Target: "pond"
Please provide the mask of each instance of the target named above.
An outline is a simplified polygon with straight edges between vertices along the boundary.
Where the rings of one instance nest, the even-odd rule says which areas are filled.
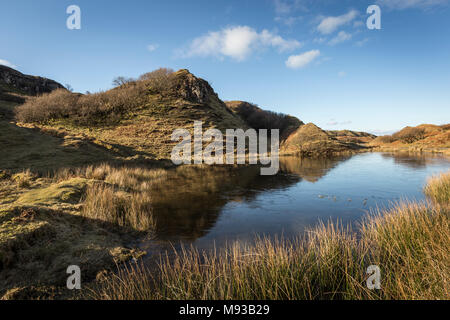
[[[205,249],[222,246],[236,240],[245,242],[254,239],[255,235],[273,237],[277,236],[292,237],[303,233],[305,229],[313,227],[321,221],[338,221],[356,226],[362,217],[378,208],[386,208],[401,200],[424,200],[423,187],[430,176],[450,169],[450,158],[427,154],[365,153],[351,156],[321,159],[311,159],[288,157],[280,159],[280,172],[275,176],[261,176],[259,167],[206,167],[193,170],[180,171],[179,179],[162,186],[155,193],[153,213],[156,219],[156,235],[154,240],[142,242],[141,247],[149,252],[159,252],[163,249],[185,245]]]

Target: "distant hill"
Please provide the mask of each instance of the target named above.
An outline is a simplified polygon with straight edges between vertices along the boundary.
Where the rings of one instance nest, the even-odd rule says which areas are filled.
[[[230,110],[244,120],[249,127],[256,129],[279,129],[281,139],[284,140],[294,131],[304,124],[302,121],[297,118],[292,116],[265,110],[262,109],[256,105],[245,101],[226,101],[225,103]]]
[[[335,138],[340,141],[344,142],[353,143],[366,143],[370,142],[377,137],[376,135],[365,132],[361,132],[348,130],[341,130],[337,131],[327,131],[328,135]]]
[[[383,151],[415,151],[436,152],[450,154],[450,124],[442,125],[423,124],[415,127],[406,127],[399,131],[391,135],[382,136],[378,137],[369,143],[370,146]]]
[[[335,154],[342,154],[362,150],[366,148],[359,140],[351,141],[350,137],[352,138],[359,135],[364,136],[369,135],[364,133],[358,133],[350,131],[334,132],[328,132],[318,127],[312,123],[310,123],[301,126],[294,132],[281,144],[280,153],[288,155],[315,156],[327,156]]]
[[[54,90],[60,88],[64,88],[62,85],[55,81],[45,78],[35,76],[25,75],[16,70],[13,69],[6,66],[0,65],[0,100],[17,102],[22,103],[24,102],[22,95],[37,95],[45,93],[49,93]]]

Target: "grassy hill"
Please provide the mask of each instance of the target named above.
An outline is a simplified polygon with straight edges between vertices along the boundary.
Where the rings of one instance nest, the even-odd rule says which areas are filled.
[[[227,108],[207,82],[194,76],[187,70],[172,72],[162,69],[145,75],[137,80],[129,82],[105,92],[84,95],[72,93],[61,89],[44,96],[29,99],[24,105],[17,108],[17,117],[20,126],[34,128],[60,136],[71,136],[80,137],[98,147],[110,150],[119,158],[126,160],[158,160],[170,158],[170,152],[176,143],[171,141],[171,134],[175,129],[184,128],[193,131],[194,120],[203,121],[203,129],[216,128],[223,130],[230,128],[248,128],[244,121]]]
[[[442,125],[441,126],[428,124],[424,124],[416,127],[406,127],[392,135],[382,136],[378,137],[369,143],[370,146],[375,148],[375,150],[386,151],[402,151],[425,152],[435,152],[439,153],[450,154],[450,124]]]
[[[79,156],[81,162],[87,162],[90,154],[94,163],[100,160],[135,161],[169,160],[171,151],[176,142],[171,141],[171,135],[174,130],[180,128],[189,129],[193,134],[193,124],[196,119],[202,121],[204,130],[215,127],[223,132],[227,129],[241,128],[245,130],[249,128],[262,129],[280,129],[281,140],[296,140],[291,135],[305,124],[295,117],[263,110],[255,105],[241,101],[222,102],[208,82],[195,76],[185,69],[174,72],[168,69],[160,69],[143,75],[138,79],[121,81],[117,87],[107,91],[90,94],[73,93],[59,87],[50,93],[26,98],[26,103],[22,105],[15,104],[16,122],[10,124],[15,130],[24,133],[37,133],[47,135],[49,141],[40,144],[57,143],[53,138],[63,139],[59,144],[64,147],[63,152],[72,152],[77,156],[67,165],[73,165]],[[357,143],[342,142],[332,134],[327,134],[325,145],[323,139],[317,143],[302,147],[308,150],[307,154],[319,155],[358,149]],[[30,166],[42,166],[50,155],[26,152],[20,157]],[[50,159],[49,167],[53,167],[55,161],[63,164],[61,157],[55,156]],[[11,120],[13,102],[9,101],[9,118]],[[7,168],[14,168],[14,161],[3,166]],[[311,131],[303,129],[299,133],[308,135]],[[22,90],[22,94],[14,93],[22,99],[25,95]],[[30,143],[36,144],[35,137],[29,139]],[[33,154],[37,161],[32,162]],[[307,137],[301,141],[312,140]],[[313,147],[319,147],[316,153]],[[52,150],[60,150],[51,146]],[[83,151],[79,155],[76,150]],[[290,152],[292,148],[285,148]],[[41,135],[39,139],[45,138]]]
[[[280,149],[280,154],[290,155],[313,156],[328,156],[334,154],[344,154],[346,153],[367,150],[362,141],[358,139],[354,139],[358,134],[369,138],[366,133],[355,133],[351,131],[340,132],[326,131],[311,123],[304,125],[300,126],[297,130],[290,134],[286,140],[282,142]]]
[[[274,112],[261,109],[257,105],[242,101],[226,101],[225,103],[230,110],[235,114],[245,121],[248,126],[255,129],[280,129],[280,139],[284,140],[294,131],[304,124],[302,121],[297,118],[292,116]]]

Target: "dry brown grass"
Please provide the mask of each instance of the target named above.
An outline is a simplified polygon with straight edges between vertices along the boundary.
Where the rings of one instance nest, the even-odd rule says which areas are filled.
[[[436,203],[443,205],[448,205],[450,202],[450,171],[430,178],[424,190],[427,196],[431,199]]]
[[[82,216],[98,220],[115,225],[140,231],[153,231],[156,222],[153,220],[151,196],[147,193],[137,193],[139,192],[128,193],[118,190],[111,186],[101,183],[97,183],[87,188],[86,194],[83,203],[83,207],[81,213]]]
[[[30,169],[28,169],[16,174],[11,177],[14,182],[16,183],[18,188],[28,188],[31,186],[32,182],[36,177],[36,175],[32,173]]]
[[[449,154],[450,150],[450,130],[449,132],[450,125],[440,125],[442,126],[428,124],[424,124],[416,127],[407,127],[397,132],[390,136],[386,136],[378,137],[369,143],[370,146],[377,148],[381,151],[422,152],[428,152]]]

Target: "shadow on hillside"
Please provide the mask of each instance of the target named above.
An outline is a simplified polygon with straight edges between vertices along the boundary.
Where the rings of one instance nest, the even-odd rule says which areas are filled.
[[[155,165],[155,161],[145,159],[153,155],[137,151],[132,148],[126,146],[115,144],[110,144],[106,147],[96,144],[90,142],[81,138],[68,136],[64,137],[59,137],[54,135],[41,132],[37,129],[28,128],[19,126],[12,122],[0,119],[0,150],[4,151],[0,159],[0,170],[9,170],[15,172],[21,171],[29,169],[35,172],[43,173],[56,171],[62,168],[71,168],[98,164],[106,162],[119,164],[125,162],[124,157],[132,157],[133,159],[126,162],[141,164]]]
[[[111,251],[112,249],[122,247],[124,241],[128,241],[131,236],[143,236],[143,234],[117,225],[66,213],[48,208],[17,207],[8,214],[11,225],[20,225],[15,234],[11,241],[5,244],[0,242],[0,248],[3,253],[0,257],[0,298],[9,288],[28,287],[18,290],[10,299],[49,299],[74,296],[66,287],[67,275],[66,270],[69,265],[77,265],[81,268],[84,284],[94,280],[99,272],[106,269],[115,269],[115,261],[121,261],[124,257],[125,251]],[[34,214],[24,215],[24,212],[31,212]]]

